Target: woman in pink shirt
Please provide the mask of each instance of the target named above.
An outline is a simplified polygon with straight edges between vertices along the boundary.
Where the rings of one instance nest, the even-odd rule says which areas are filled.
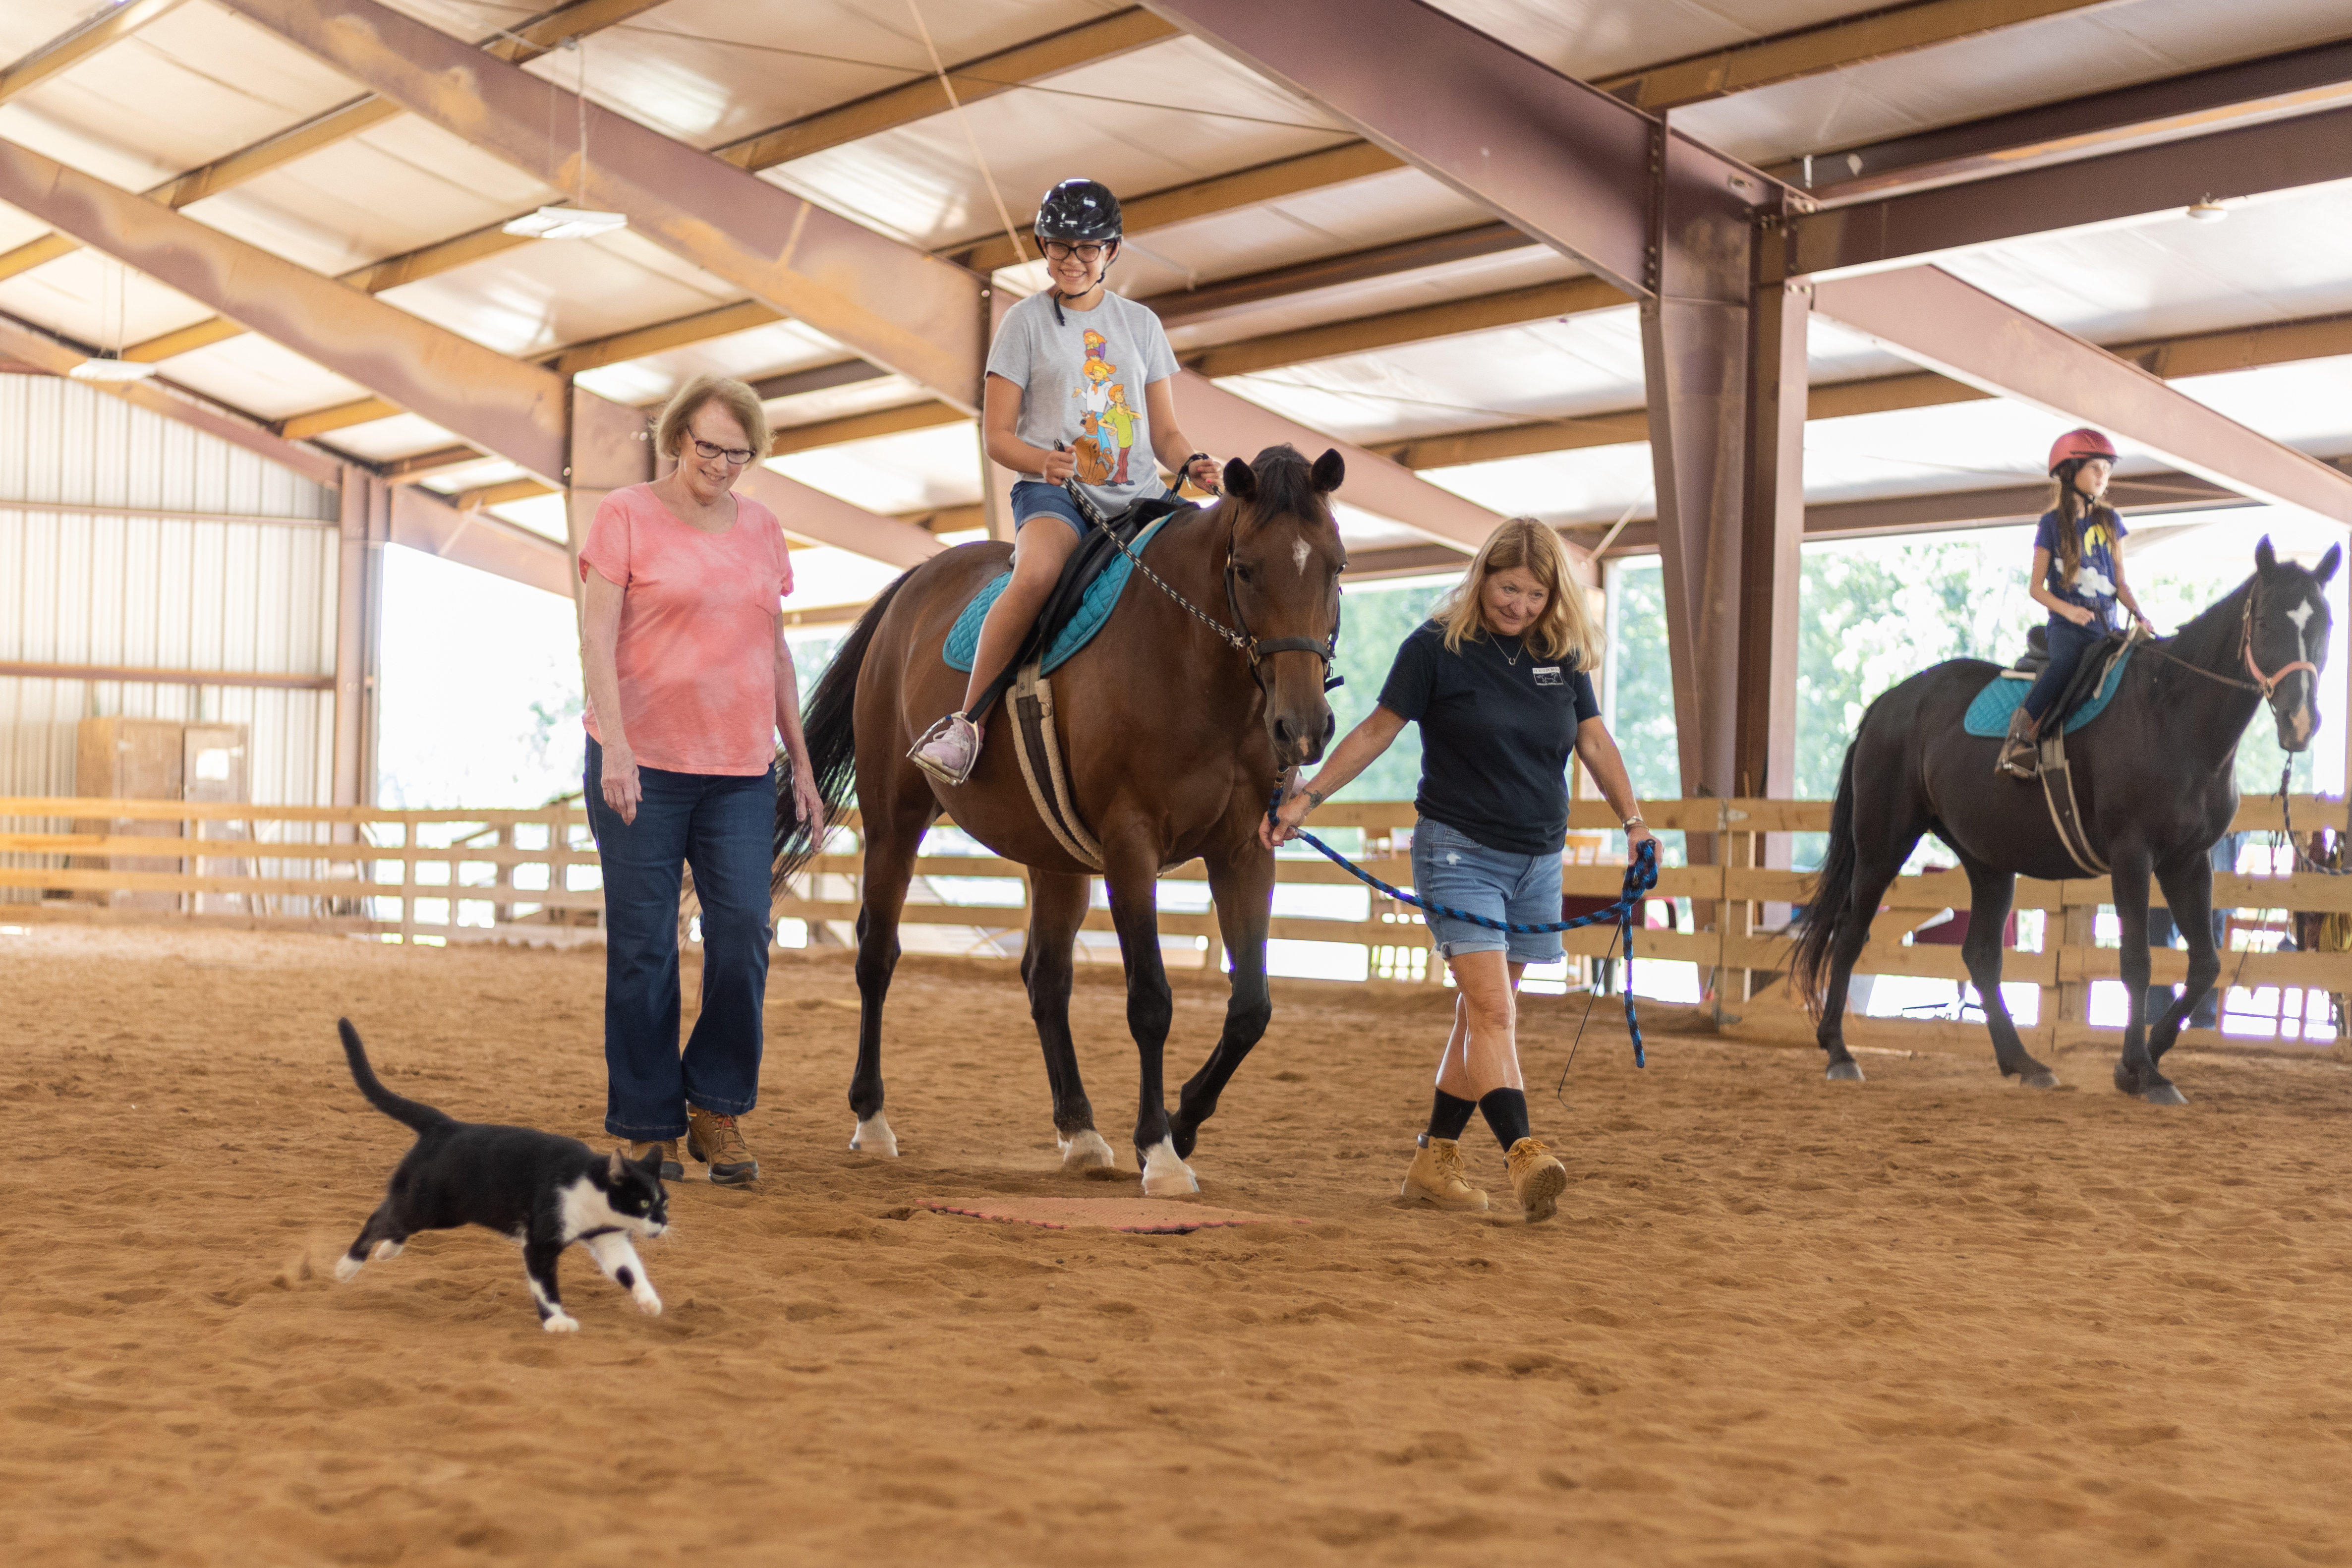
[[[770,931],[770,870],[775,805],[772,765],[779,732],[792,765],[796,807],[806,821],[820,812],[802,726],[793,664],[782,631],[780,604],[793,585],[785,541],[775,515],[731,489],[743,468],[765,454],[771,439],[758,395],[740,381],[699,375],[677,392],[656,426],[656,449],[677,462],[664,479],[612,491],[600,504],[580,553],[588,739],[584,792],[602,864],[607,930],[605,1016],[609,1132],[629,1139],[632,1160],[663,1146],[665,1176],[682,1176],[677,1140],[723,1185],[750,1182],[759,1172],[736,1121],[756,1104]],[[682,868],[691,867],[700,904],[704,956],[700,1014],[682,1055],[677,1045],[681,1000],[677,931]]]

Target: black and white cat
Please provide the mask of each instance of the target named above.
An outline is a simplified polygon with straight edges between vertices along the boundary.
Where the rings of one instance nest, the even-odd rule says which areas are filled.
[[[545,1331],[575,1332],[580,1323],[563,1310],[557,1289],[557,1261],[566,1246],[583,1242],[604,1273],[628,1290],[642,1312],[656,1316],[663,1310],[630,1238],[659,1237],[667,1227],[667,1195],[659,1179],[660,1148],[636,1164],[618,1152],[600,1156],[578,1140],[520,1127],[467,1123],[389,1091],[373,1074],[353,1026],[339,1019],[341,1037],[357,1086],[373,1107],[418,1131],[418,1141],[392,1173],[386,1196],[335,1268],[338,1280],[352,1279],[370,1258],[394,1258],[415,1232],[479,1224],[521,1245],[528,1281]]]

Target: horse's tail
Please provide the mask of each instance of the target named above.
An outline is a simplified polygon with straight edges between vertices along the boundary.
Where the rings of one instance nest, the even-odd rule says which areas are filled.
[[[856,753],[854,719],[858,678],[879,622],[912,572],[912,568],[887,585],[856,623],[815,684],[803,714],[803,730],[816,784],[826,808],[822,824],[803,824],[798,820],[788,767],[779,769],[771,888],[781,892],[785,878],[802,869],[821,848],[846,806],[855,786]]]
[[[1843,763],[1831,819],[1827,854],[1813,880],[1801,921],[1791,965],[1791,984],[1811,1017],[1820,1019],[1826,986],[1830,949],[1837,928],[1851,903],[1853,879],[1858,857],[1854,829],[1854,760],[1857,742],[1849,746]]]

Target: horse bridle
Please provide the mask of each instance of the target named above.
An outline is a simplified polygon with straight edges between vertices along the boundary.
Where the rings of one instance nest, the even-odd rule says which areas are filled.
[[[1228,626],[1191,602],[1185,595],[1152,571],[1113,531],[1094,504],[1073,480],[1065,480],[1064,490],[1092,527],[1101,531],[1133,567],[1248,660],[1253,679],[1263,693],[1266,689],[1261,664],[1265,658],[1283,652],[1309,652],[1319,658],[1324,673],[1323,689],[1329,691],[1343,683],[1343,678],[1331,674],[1341,618],[1336,611],[1332,634],[1323,641],[1304,637],[1260,639],[1252,631],[1238,601],[1233,546],[1238,536],[1238,515],[1232,523],[1223,581],[1229,612],[1239,629]]]
[[[2196,665],[2166,650],[2151,646],[2149,651],[2161,658],[2212,680],[2236,689],[2257,691],[2275,710],[2277,687],[2289,676],[2299,671],[2309,671],[2315,684],[2319,667],[2308,660],[2294,660],[2266,675],[2255,659],[2252,646],[2253,608],[2260,591],[2258,584],[2249,593],[2242,618],[2241,649],[2242,660],[2252,680],[2244,680]]]

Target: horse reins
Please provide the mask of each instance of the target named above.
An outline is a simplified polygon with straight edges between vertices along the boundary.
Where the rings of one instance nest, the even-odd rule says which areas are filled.
[[[2293,673],[2308,670],[2316,680],[2319,667],[2308,660],[2291,661],[2273,673],[2265,675],[2253,656],[2252,622],[2255,594],[2250,591],[2242,620],[2242,657],[2252,680],[2242,679],[2196,665],[2150,642],[2147,651],[2158,658],[2214,681],[2237,689],[2259,692],[2266,701],[2275,701],[2275,688]]]
[[[1223,577],[1229,612],[1241,629],[1235,630],[1209,615],[1150,568],[1112,529],[1091,500],[1072,479],[1064,481],[1063,489],[1091,526],[1102,532],[1132,566],[1232,647],[1247,658],[1254,680],[1264,691],[1263,659],[1276,653],[1311,652],[1321,661],[1327,692],[1342,683],[1342,679],[1330,674],[1340,628],[1339,617],[1335,615],[1333,632],[1323,642],[1306,637],[1260,639],[1254,634],[1240,605],[1235,588],[1235,569],[1230,542]],[[1237,538],[1238,519],[1233,528]]]

